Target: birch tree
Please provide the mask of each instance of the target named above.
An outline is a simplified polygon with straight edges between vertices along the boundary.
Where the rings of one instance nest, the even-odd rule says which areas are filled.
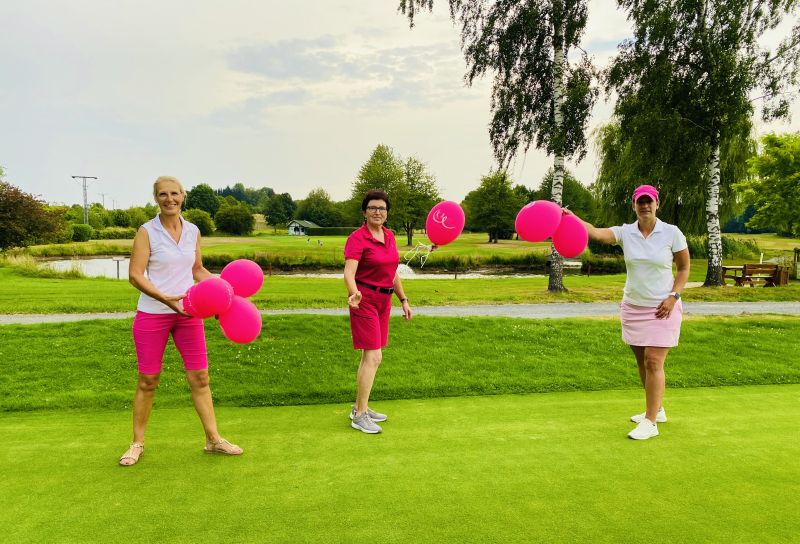
[[[587,0],[449,0],[451,20],[460,27],[461,45],[467,68],[464,81],[469,85],[488,74],[493,74],[491,104],[492,118],[489,128],[490,141],[501,169],[505,169],[519,152],[526,153],[531,146],[545,151],[554,157],[554,173],[551,192],[551,199],[561,205],[565,159],[572,157],[579,161],[585,156],[586,141],[585,132],[589,114],[597,95],[593,86],[594,70],[585,52],[580,49],[580,41],[587,19]],[[551,270],[548,287],[551,292],[563,291],[563,259],[551,246]],[[412,27],[420,11],[433,9],[433,0],[400,0],[399,10],[407,16]],[[578,61],[569,62],[571,51],[577,55]]]

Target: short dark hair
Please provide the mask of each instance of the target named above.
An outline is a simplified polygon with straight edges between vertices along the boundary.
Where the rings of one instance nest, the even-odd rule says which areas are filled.
[[[374,189],[367,192],[367,193],[362,201],[361,209],[365,213],[369,202],[373,200],[383,200],[386,204],[387,212],[391,207],[388,195],[385,191],[378,189]]]

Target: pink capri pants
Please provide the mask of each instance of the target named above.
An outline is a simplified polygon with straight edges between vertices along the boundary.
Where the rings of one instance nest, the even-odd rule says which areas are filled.
[[[183,316],[177,313],[161,314],[152,314],[138,311],[134,319],[132,328],[137,357],[138,367],[140,374],[157,374],[161,372],[163,363],[163,356],[170,333],[177,348],[181,355],[186,370],[200,370],[208,368],[208,362],[206,344],[202,319]]]

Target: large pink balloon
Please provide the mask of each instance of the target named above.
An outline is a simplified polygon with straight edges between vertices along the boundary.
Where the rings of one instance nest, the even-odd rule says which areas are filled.
[[[224,313],[230,308],[234,295],[231,285],[226,281],[217,277],[213,277],[204,280],[193,286],[187,293],[188,303],[193,309],[197,317],[205,318]]]
[[[239,259],[231,262],[223,268],[220,277],[228,282],[232,287],[235,294],[242,297],[248,297],[259,291],[264,281],[264,275],[260,266],[256,263],[250,260],[244,259]]]
[[[444,201],[435,205],[429,213],[426,222],[426,229],[427,235],[432,243],[439,246],[448,244],[454,241],[461,233],[464,227],[465,221],[465,215],[463,210],[456,202],[450,201]]]
[[[565,257],[571,258],[576,257],[585,250],[588,243],[588,232],[582,221],[573,215],[564,215],[557,230],[553,235],[553,244],[558,253]]]
[[[192,304],[191,299],[191,293],[194,289],[194,285],[188,289],[182,301],[183,308],[185,312],[194,317],[200,317],[197,311]]]
[[[261,331],[262,325],[262,318],[260,312],[253,303],[246,299],[238,296],[234,296],[233,301],[229,309],[219,317],[219,322],[224,335],[230,340],[236,343],[243,344],[251,342],[257,338]]]
[[[519,212],[515,221],[515,229],[521,239],[531,242],[541,242],[552,236],[558,227],[561,219],[562,212],[560,207],[556,203],[545,200],[538,200],[530,203],[523,207]]]

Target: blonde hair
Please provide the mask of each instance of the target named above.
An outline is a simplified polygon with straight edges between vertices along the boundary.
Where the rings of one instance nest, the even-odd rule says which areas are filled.
[[[159,176],[155,181],[153,187],[153,196],[157,201],[158,195],[158,184],[162,182],[172,182],[178,185],[180,191],[183,196],[186,197],[186,192],[183,186],[179,180],[175,177],[171,176]]]

